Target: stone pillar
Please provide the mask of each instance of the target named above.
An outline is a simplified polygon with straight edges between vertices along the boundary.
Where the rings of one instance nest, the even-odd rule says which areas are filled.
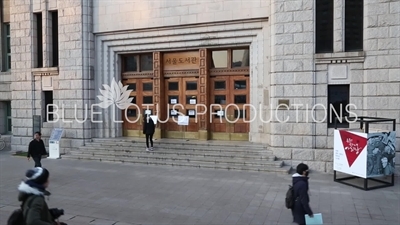
[[[43,3],[42,8],[46,9],[42,11],[42,36],[43,56],[43,67],[46,68],[50,67],[50,60],[51,40],[51,25],[49,16],[49,12],[47,10],[48,2],[43,0],[42,5]]]
[[[157,115],[161,120],[165,120],[166,113],[165,112],[164,81],[162,66],[161,53],[159,52],[154,52],[153,55],[153,96],[155,115]],[[159,139],[162,137],[162,132],[164,124],[158,123],[157,122],[154,138]]]
[[[199,112],[196,113],[201,114],[199,117],[199,139],[202,140],[208,140],[209,138],[209,123],[210,125],[209,116],[209,95],[208,97],[209,91],[209,79],[208,66],[207,49],[200,49],[199,51],[200,57],[199,80],[199,103],[204,105],[207,107],[198,107]]]
[[[11,81],[12,109],[13,132],[12,143],[12,151],[27,151],[26,145],[32,138],[32,120],[33,110],[32,104],[26,102],[31,102],[34,98],[32,95],[32,90],[34,79],[31,72],[32,64],[33,60],[31,51],[27,51],[26,49],[31,49],[32,45],[32,36],[28,34],[32,34],[33,27],[32,26],[33,15],[29,4],[21,4],[21,1],[15,0],[10,0],[10,9],[19,9],[10,11],[11,15],[10,19],[11,27],[11,44],[12,58]],[[17,36],[17,34],[26,34],[25,35]]]
[[[344,10],[343,12],[344,6],[344,1],[340,0],[341,1],[336,0],[338,1],[334,1],[334,52],[340,52],[344,51],[344,43],[343,36],[344,38],[343,31],[343,26]]]

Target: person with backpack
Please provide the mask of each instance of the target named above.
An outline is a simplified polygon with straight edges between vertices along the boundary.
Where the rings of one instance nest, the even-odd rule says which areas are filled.
[[[60,216],[64,214],[63,210],[58,209],[54,208],[50,210],[45,200],[45,196],[49,196],[50,194],[46,189],[49,184],[49,172],[46,168],[36,167],[33,169],[31,169],[26,172],[26,176],[27,180],[22,182],[21,183],[18,188],[19,193],[18,200],[22,202],[20,210],[16,210],[10,217],[7,224],[12,225],[67,225],[64,223],[54,221]]]
[[[145,134],[146,138],[146,151],[153,151],[153,136],[155,132],[155,124],[153,120],[150,116],[150,114],[147,114],[143,124],[143,134]],[[149,146],[149,142],[150,140],[151,147]]]
[[[308,216],[313,217],[313,213],[310,207],[309,202],[310,201],[308,192],[309,190],[308,178],[309,169],[307,165],[301,162],[296,169],[296,173],[292,177],[292,189],[293,193],[292,200],[292,207],[291,207],[293,218],[293,222],[302,225],[306,225],[305,219],[305,215],[310,215]]]

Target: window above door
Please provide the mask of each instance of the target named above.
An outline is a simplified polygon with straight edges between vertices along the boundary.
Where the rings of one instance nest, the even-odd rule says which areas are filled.
[[[247,47],[241,47],[243,48],[225,49],[216,49],[210,50],[210,64],[211,62],[210,68],[213,69],[229,69],[248,68],[249,66],[250,60],[250,55],[249,48]]]
[[[123,55],[121,56],[122,62],[122,72],[152,72],[153,70],[153,53],[144,53],[142,54],[135,54]]]

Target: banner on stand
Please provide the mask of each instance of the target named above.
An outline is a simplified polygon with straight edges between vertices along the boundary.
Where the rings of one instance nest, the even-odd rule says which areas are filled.
[[[334,130],[334,158],[333,162],[334,166],[334,170],[344,173],[364,178],[366,178],[366,166],[367,151],[365,150],[367,147],[367,133],[355,132],[343,130]]]
[[[366,133],[341,130],[334,130],[334,157],[333,162],[335,171],[341,172],[363,178],[366,178],[392,175],[395,171],[396,135],[395,131],[389,132]]]
[[[395,130],[390,132],[386,132],[368,133],[367,162],[367,177],[387,176],[392,175],[395,171],[395,164],[396,142],[396,134]]]

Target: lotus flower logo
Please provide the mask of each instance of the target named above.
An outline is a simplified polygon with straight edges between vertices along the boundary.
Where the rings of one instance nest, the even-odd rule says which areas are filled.
[[[104,90],[100,89],[99,88],[101,95],[96,96],[101,102],[98,107],[104,108],[108,108],[109,106],[114,104],[116,106],[120,109],[122,110],[126,109],[133,104],[131,103],[133,98],[129,98],[132,91],[133,90],[128,90],[128,86],[123,86],[120,80],[117,84],[114,78],[113,79],[110,86],[103,84]]]

